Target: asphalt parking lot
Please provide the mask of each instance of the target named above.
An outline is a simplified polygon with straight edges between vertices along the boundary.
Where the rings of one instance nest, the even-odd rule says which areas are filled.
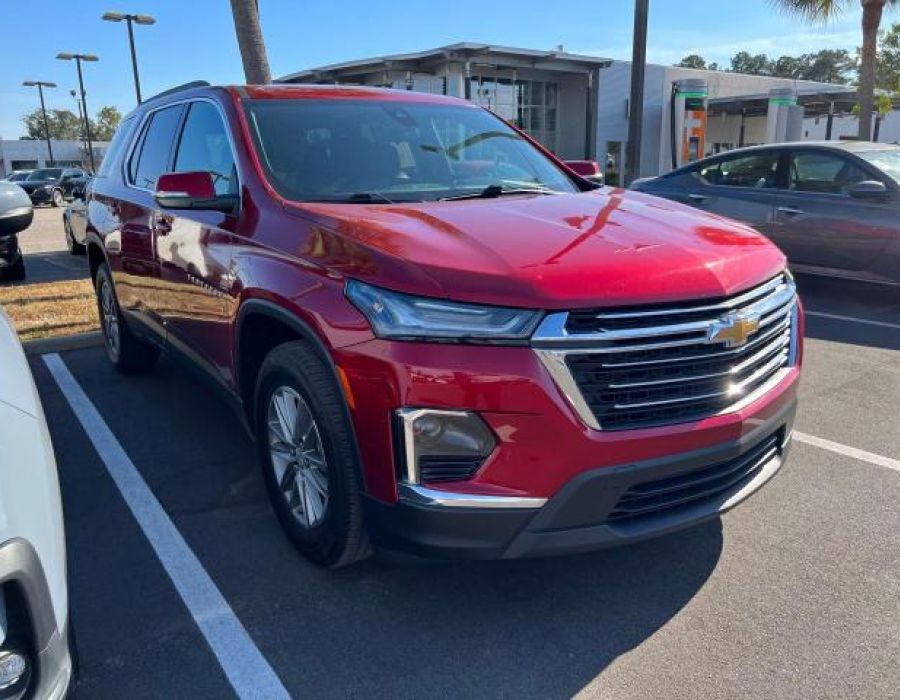
[[[87,261],[85,256],[73,256],[67,252],[62,219],[64,209],[47,206],[40,206],[34,208],[34,218],[30,227],[18,235],[20,246],[26,257],[27,278],[22,284],[28,284],[83,279],[89,276]]]
[[[112,371],[101,347],[31,358],[57,454],[67,523],[72,609],[82,668],[77,695],[94,698],[191,697],[276,696],[285,692],[297,697],[444,697],[777,698],[883,698],[900,696],[900,312],[900,291],[801,277],[801,289],[808,312],[806,356],[796,440],[786,467],[765,490],[717,522],[630,548],[560,559],[408,567],[372,560],[338,572],[318,570],[293,552],[268,505],[251,444],[236,418],[208,387],[168,360],[149,377],[125,378]],[[148,522],[171,535],[174,549],[156,552],[143,532]],[[129,463],[149,492],[121,479]],[[245,691],[254,671],[273,684]],[[64,394],[55,378],[62,371],[75,381]],[[86,401],[72,407],[73,384]],[[218,659],[247,664],[224,670]],[[225,646],[207,644],[202,628]],[[162,511],[143,507],[155,499]]]

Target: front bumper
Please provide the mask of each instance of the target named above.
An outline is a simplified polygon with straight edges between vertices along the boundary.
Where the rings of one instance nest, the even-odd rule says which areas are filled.
[[[44,204],[52,202],[52,191],[40,190],[36,190],[28,194],[33,204]]]
[[[777,474],[787,455],[797,401],[793,398],[778,411],[735,440],[700,449],[663,457],[588,470],[573,478],[540,507],[517,507],[515,499],[506,502],[509,507],[478,507],[476,498],[454,506],[448,492],[445,499],[438,490],[432,491],[433,503],[426,503],[425,491],[407,491],[393,506],[370,498],[366,503],[370,539],[375,547],[424,557],[444,559],[496,559],[577,553],[630,543],[680,530],[713,519],[750,497]],[[648,507],[636,515],[623,514],[623,502],[635,503],[635,493],[660,492],[670,493],[680,484],[693,484],[695,498],[668,505],[664,495],[659,508]],[[745,472],[735,471],[732,465],[750,464]],[[710,495],[696,496],[705,489]],[[493,504],[505,502],[500,497]]]
[[[44,571],[37,554],[32,546],[23,539],[15,538],[0,544],[0,585],[16,584],[23,595],[27,614],[31,627],[30,633],[34,667],[27,697],[54,699],[65,697],[72,679],[73,665],[67,629],[58,629],[50,593]],[[8,631],[8,637],[22,632],[12,629]]]
[[[14,265],[21,257],[21,253],[18,242],[18,236],[14,235],[0,236],[0,268]]]

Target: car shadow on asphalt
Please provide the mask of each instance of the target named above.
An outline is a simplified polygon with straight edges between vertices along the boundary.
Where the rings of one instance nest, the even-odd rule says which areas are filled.
[[[168,360],[145,378],[121,377],[110,368],[100,348],[67,353],[65,360],[289,691],[320,697],[374,696],[569,697],[587,685],[618,657],[641,644],[678,614],[700,591],[718,563],[724,542],[719,520],[650,542],[578,556],[510,561],[396,565],[374,558],[338,572],[320,569],[298,555],[279,528],[262,485],[252,443],[233,414],[202,381]],[[94,508],[90,503],[73,504],[69,512]],[[75,468],[68,459],[60,467]]]
[[[798,290],[806,311],[805,336],[809,338],[890,350],[900,350],[900,287],[804,275],[797,275]],[[877,322],[873,325],[828,316],[840,316]],[[892,325],[897,327],[884,326],[878,323]],[[829,314],[819,317],[816,313]]]
[[[27,253],[24,256],[26,271],[26,278],[19,282],[11,282],[0,277],[0,285],[23,285],[40,283],[88,279],[90,274],[86,256],[75,256],[66,251],[53,251],[55,252]]]

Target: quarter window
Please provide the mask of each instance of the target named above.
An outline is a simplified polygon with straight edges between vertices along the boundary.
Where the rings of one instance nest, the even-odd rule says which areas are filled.
[[[754,188],[777,188],[777,173],[779,157],[778,152],[769,152],[721,160],[699,169],[699,176],[710,185]]]
[[[238,190],[235,162],[226,130],[218,109],[208,102],[196,102],[191,105],[182,134],[175,163],[175,172],[187,172],[200,171],[209,172],[213,178],[217,195],[236,194]]]
[[[847,159],[830,153],[820,152],[810,152],[806,153],[796,153],[792,158],[790,176],[790,189],[797,191],[816,193],[837,194],[846,193],[848,187],[855,183],[871,179],[863,170]]]
[[[178,105],[160,110],[153,114],[144,134],[140,147],[132,156],[130,167],[131,181],[135,186],[148,189],[155,189],[158,177],[169,170],[172,147],[182,111],[182,107]]]

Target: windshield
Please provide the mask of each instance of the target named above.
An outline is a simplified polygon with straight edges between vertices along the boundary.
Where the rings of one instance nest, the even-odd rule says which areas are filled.
[[[900,183],[900,149],[884,149],[886,150],[864,151],[860,151],[856,154],[888,175],[897,182]]]
[[[253,100],[246,103],[255,145],[270,181],[283,197],[300,201],[383,202],[430,201],[481,192],[490,187],[511,191],[578,192],[578,188],[559,168],[500,119],[483,110],[467,106],[364,100]]]
[[[29,174],[26,181],[34,181],[55,180],[60,178],[62,173],[62,169],[52,168],[50,169],[42,169],[36,170]]]

